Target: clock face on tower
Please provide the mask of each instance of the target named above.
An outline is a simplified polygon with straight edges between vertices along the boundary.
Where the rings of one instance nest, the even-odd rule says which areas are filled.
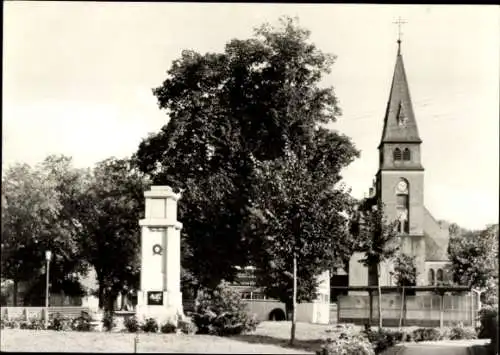
[[[407,189],[407,185],[405,181],[400,181],[397,186],[397,189],[401,192],[405,192]]]

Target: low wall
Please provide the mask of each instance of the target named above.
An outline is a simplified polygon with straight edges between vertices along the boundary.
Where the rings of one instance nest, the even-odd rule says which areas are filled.
[[[441,296],[432,294],[418,294],[415,296],[406,296],[406,316],[403,324],[409,326],[416,326],[435,327],[440,325],[441,313]],[[474,298],[470,295],[445,295],[443,301],[443,325],[451,325],[461,322],[465,325],[471,325],[475,324],[476,311],[477,307],[474,303]],[[348,296],[339,296],[338,303],[338,318],[339,322],[359,324],[364,324],[368,322],[369,318],[369,295],[350,295]],[[382,317],[384,326],[395,326],[399,325],[402,298],[401,295],[382,295]],[[373,304],[372,323],[378,323],[378,297],[373,295]]]

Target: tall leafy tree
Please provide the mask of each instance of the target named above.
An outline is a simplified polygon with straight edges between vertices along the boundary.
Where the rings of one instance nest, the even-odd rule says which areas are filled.
[[[311,161],[317,159],[316,169],[333,162],[326,151],[316,149],[306,158],[299,159],[292,151],[285,158],[259,164],[256,170],[254,183],[255,193],[248,218],[249,234],[254,235],[251,239],[252,261],[256,268],[257,283],[262,286],[267,295],[285,302],[287,313],[293,312],[293,301],[292,296],[293,282],[292,273],[294,258],[297,262],[297,302],[311,302],[317,295],[317,275],[341,265],[345,255],[350,255],[354,244],[348,232],[347,212],[351,205],[348,193],[339,189],[334,189],[332,184],[337,178],[327,177],[329,172],[334,177],[338,172],[337,168],[312,171]],[[331,140],[340,144],[345,138],[338,136],[329,136]],[[346,155],[337,157],[347,163],[352,156]],[[345,139],[344,144],[352,149],[349,142]],[[317,135],[328,134],[325,130]],[[344,164],[338,160],[336,164]]]
[[[498,299],[498,224],[489,226],[483,230],[475,231],[469,231],[455,227],[455,232],[451,235],[448,248],[448,252],[451,262],[450,269],[454,283],[459,285],[470,286],[477,288],[485,292],[484,301],[496,303]]]
[[[70,295],[78,295],[82,292],[78,279],[78,275],[85,272],[85,264],[81,257],[77,241],[79,236],[78,223],[75,218],[76,203],[86,177],[84,172],[73,167],[70,158],[62,156],[49,156],[40,164],[33,168],[26,164],[16,164],[7,170],[2,182],[2,277],[14,280],[14,303],[17,304],[17,284],[21,281],[25,281],[27,286],[26,301],[39,303],[45,287],[44,269],[45,261],[44,250],[51,250],[53,254],[50,277],[52,292],[64,292]]]
[[[364,258],[359,261],[368,268],[369,281],[369,285],[376,285],[378,297],[379,329],[382,329],[382,310],[381,303],[382,295],[379,281],[380,273],[380,266],[382,262],[389,260],[396,256],[400,246],[397,230],[397,221],[389,221],[384,212],[384,206],[380,201],[374,198],[369,198],[361,201],[351,223],[351,233],[358,237],[360,242],[357,248],[357,250],[365,254]],[[371,324],[373,305],[372,294],[370,291],[370,322]]]
[[[98,163],[93,170],[92,180],[82,198],[79,214],[83,233],[80,244],[84,256],[96,271],[99,290],[99,306],[112,311],[113,304],[119,293],[125,293],[138,288],[139,274],[139,268],[140,228],[138,222],[144,215],[144,192],[148,183],[142,174],[131,167],[128,160],[111,158]]]
[[[48,221],[52,222],[55,218],[58,207],[58,201],[49,183],[44,184],[40,174],[26,164],[17,164],[7,169],[2,180],[2,202],[1,206],[2,212],[2,229],[1,266],[2,278],[11,279],[14,283],[14,305],[17,306],[18,283],[22,281],[26,281],[41,273],[43,265],[43,254],[45,249],[41,242],[47,234]]]
[[[339,172],[357,153],[348,138],[322,129],[317,132],[321,125],[335,121],[340,112],[333,89],[319,86],[320,80],[333,63],[335,57],[319,51],[309,40],[309,32],[299,27],[295,19],[283,18],[279,26],[264,25],[256,29],[254,37],[246,40],[234,39],[227,43],[224,52],[200,54],[193,51],[183,51],[181,57],[173,63],[163,84],[153,91],[161,108],[169,115],[170,120],[159,133],[150,136],[142,142],[135,156],[135,161],[140,170],[150,175],[154,184],[167,184],[184,191],[179,210],[180,217],[184,225],[182,240],[189,245],[190,253],[183,259],[184,265],[203,286],[214,287],[223,279],[231,281],[236,273],[235,266],[247,264],[258,241],[252,241],[253,234],[249,234],[246,222],[255,197],[254,178],[259,175],[259,164],[282,165],[288,153],[293,152],[300,161],[311,166],[323,164],[334,166],[329,172],[332,180],[340,180]],[[322,160],[318,154],[312,159],[303,158],[304,151],[315,150],[317,144],[329,147],[328,159]],[[309,172],[318,176],[325,173],[325,169],[316,171],[308,167]]]

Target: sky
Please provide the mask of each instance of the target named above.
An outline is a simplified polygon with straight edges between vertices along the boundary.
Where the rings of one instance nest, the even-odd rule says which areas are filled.
[[[167,123],[169,118],[158,107],[151,89],[161,85],[172,62],[187,48],[200,52],[220,52],[231,38],[250,38],[255,27],[265,22],[276,24],[280,16],[298,17],[300,25],[311,31],[311,39],[322,51],[337,55],[336,62],[321,84],[334,86],[343,114],[331,127],[351,137],[357,148],[361,150],[361,157],[343,171],[345,182],[359,199],[368,191],[378,167],[378,146],[396,58],[398,29],[394,22],[400,16],[407,22],[402,28],[402,51],[412,99],[422,144],[422,157],[425,170],[425,203],[436,219],[444,219],[467,228],[479,229],[490,223],[498,223],[499,179],[499,129],[500,7],[489,5],[401,5],[307,4],[130,3],[17,1],[4,3],[3,42],[2,169],[16,162],[38,163],[51,153],[72,156],[76,167],[88,167],[111,156],[126,157],[135,152],[141,140]]]

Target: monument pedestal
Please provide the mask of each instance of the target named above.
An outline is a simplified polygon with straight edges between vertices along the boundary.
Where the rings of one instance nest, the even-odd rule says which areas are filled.
[[[150,191],[145,192],[146,204],[145,219],[140,221],[141,228],[141,261],[140,290],[138,294],[136,314],[139,319],[155,318],[160,325],[168,321],[176,324],[178,319],[183,317],[182,296],[180,289],[180,232],[183,225],[177,221],[177,204],[180,194],[175,194],[169,186],[152,186]]]

